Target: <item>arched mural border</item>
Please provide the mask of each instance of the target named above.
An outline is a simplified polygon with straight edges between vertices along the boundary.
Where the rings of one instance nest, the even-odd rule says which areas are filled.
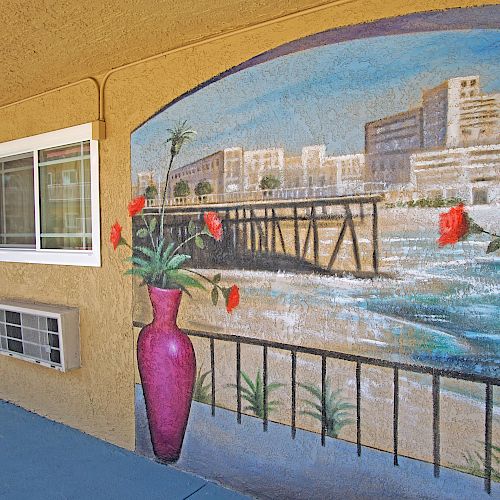
[[[253,57],[218,74],[177,97],[168,103],[133,129],[131,135],[155,117],[178,102],[214,83],[243,70],[278,58],[286,55],[307,50],[312,48],[350,41],[375,37],[439,31],[447,31],[477,29],[500,29],[500,24],[497,20],[500,14],[500,5],[491,5],[478,7],[460,8],[425,12],[387,18],[371,22],[357,24],[340,28],[334,28],[301,38],[281,45]],[[415,29],[416,24],[419,28]]]

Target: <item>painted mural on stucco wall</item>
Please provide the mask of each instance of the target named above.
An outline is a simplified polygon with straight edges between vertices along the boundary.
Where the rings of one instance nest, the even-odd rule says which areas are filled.
[[[197,245],[192,240],[190,266],[211,277],[222,272],[222,284],[238,283],[241,303],[230,313],[212,304],[210,291],[197,290],[182,299],[178,325],[191,332],[198,365],[192,410],[181,460],[185,467],[209,475],[224,464],[237,476],[237,466],[228,464],[239,448],[258,455],[263,433],[283,460],[303,462],[307,477],[307,457],[338,441],[344,453],[357,453],[356,440],[367,446],[480,475],[485,465],[485,420],[490,414],[492,479],[499,480],[497,395],[491,388],[485,408],[485,379],[498,380],[500,305],[499,301],[500,39],[498,7],[450,12],[445,16],[415,16],[319,34],[268,53],[222,75],[160,111],[131,135],[133,196],[146,196],[145,219],[159,213],[168,165],[172,166],[166,191],[165,228],[173,238],[189,236],[189,219],[202,220],[203,212],[215,211],[223,221],[224,239]],[[150,444],[141,391],[137,385],[137,451],[149,454]],[[146,323],[152,318],[146,289],[137,282],[134,315],[135,324]],[[170,134],[179,125],[195,132],[172,156]],[[294,448],[298,434],[304,441],[300,458]],[[461,374],[472,374],[476,382],[458,380]],[[139,230],[144,220],[138,217],[134,229]]]

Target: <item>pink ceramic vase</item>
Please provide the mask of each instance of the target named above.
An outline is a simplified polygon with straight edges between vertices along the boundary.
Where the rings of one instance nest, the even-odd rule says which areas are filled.
[[[138,364],[141,379],[153,449],[157,459],[166,462],[175,462],[179,457],[189,415],[196,372],[196,360],[194,351],[190,338],[177,327],[176,320],[182,292],[176,289],[170,290],[148,287],[149,294],[153,308],[153,322],[142,329],[139,335],[137,348]]]

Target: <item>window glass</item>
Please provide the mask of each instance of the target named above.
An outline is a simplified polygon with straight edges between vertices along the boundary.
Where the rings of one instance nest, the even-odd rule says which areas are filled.
[[[89,141],[39,151],[38,165],[39,169],[41,249],[59,249],[92,250],[91,195],[90,170],[90,145]]]
[[[21,155],[0,159],[0,247],[35,248],[35,220],[33,155],[31,154]]]

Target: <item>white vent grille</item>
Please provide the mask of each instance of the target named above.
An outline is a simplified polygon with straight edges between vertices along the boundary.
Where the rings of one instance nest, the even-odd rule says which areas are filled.
[[[40,304],[32,304],[13,301],[0,301],[0,354],[18,358],[62,371],[66,371],[80,366],[79,333],[79,318],[78,309],[61,306],[55,306]]]

